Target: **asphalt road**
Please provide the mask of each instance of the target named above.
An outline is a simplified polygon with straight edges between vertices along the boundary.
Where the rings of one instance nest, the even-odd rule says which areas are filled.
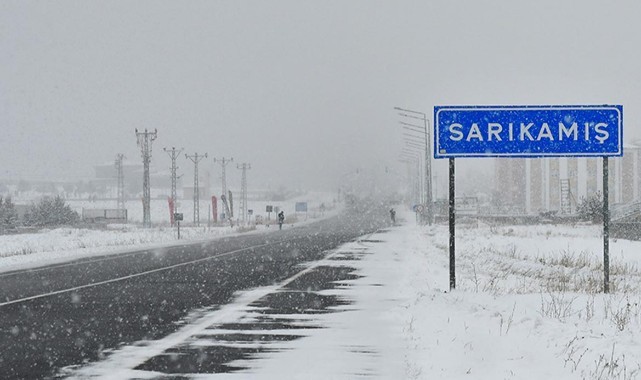
[[[135,251],[124,254],[89,258],[53,266],[0,274],[0,379],[34,379],[54,377],[61,368],[93,362],[102,358],[105,351],[136,341],[162,338],[180,327],[178,323],[191,311],[205,307],[215,307],[230,302],[235,291],[273,284],[290,277],[301,270],[298,264],[323,258],[327,252],[341,244],[377,230],[387,222],[383,210],[377,214],[349,211],[339,216],[304,226],[169,248]]]

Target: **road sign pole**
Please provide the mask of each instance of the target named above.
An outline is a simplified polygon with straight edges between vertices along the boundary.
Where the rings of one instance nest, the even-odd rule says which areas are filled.
[[[449,252],[450,256],[449,260],[450,268],[450,291],[456,288],[455,268],[455,159],[450,157],[449,162],[449,230],[450,234],[449,241]]]
[[[609,293],[609,221],[610,217],[609,212],[609,173],[608,156],[603,157],[603,248],[604,270],[604,293]]]

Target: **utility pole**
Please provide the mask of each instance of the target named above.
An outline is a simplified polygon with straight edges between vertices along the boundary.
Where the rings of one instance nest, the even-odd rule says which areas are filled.
[[[124,157],[125,158],[124,154],[116,154],[115,166],[117,174],[117,209],[121,211],[125,209],[124,182],[123,161]]]
[[[242,220],[244,224],[246,222],[247,212],[247,187],[246,170],[251,169],[251,165],[247,163],[244,163],[237,165],[237,168],[242,170],[241,185],[240,211],[242,215]]]
[[[171,159],[172,164],[171,165],[171,197],[173,204],[174,209],[174,213],[178,213],[177,202],[176,204],[177,198],[176,192],[177,180],[177,171],[178,167],[176,163],[176,159],[185,148],[181,148],[177,151],[175,147],[172,147],[170,151],[166,148],[163,148],[164,151],[167,152]]]
[[[194,163],[194,223],[199,227],[199,185],[198,166],[199,162],[203,159],[208,157],[206,152],[203,156],[196,153],[191,156],[186,154],[185,157],[193,161]]]
[[[150,208],[150,190],[149,167],[151,159],[151,153],[152,143],[157,137],[157,129],[150,133],[146,128],[144,132],[139,132],[138,129],[135,129],[138,145],[141,149],[141,153],[143,161],[144,172],[143,173],[143,226],[147,228],[151,227]]]
[[[226,180],[226,166],[231,162],[233,162],[233,158],[231,158],[227,159],[223,157],[224,158],[218,159],[214,158],[214,163],[219,163],[221,166],[222,172],[221,177],[222,187],[221,194],[225,196],[225,198],[228,196]],[[230,219],[232,218],[232,215],[226,215],[227,218]]]

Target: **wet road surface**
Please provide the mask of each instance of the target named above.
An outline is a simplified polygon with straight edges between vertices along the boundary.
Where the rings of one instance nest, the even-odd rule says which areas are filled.
[[[183,327],[189,313],[199,309],[214,310],[232,301],[236,292],[276,284],[301,272],[300,264],[323,259],[332,248],[378,229],[386,222],[375,214],[350,213],[308,225],[269,233],[221,239],[210,242],[80,260],[63,265],[0,274],[0,379],[27,379],[65,377],[64,368],[72,368],[104,359],[110,351],[135,342],[161,339]],[[173,347],[143,363],[138,369],[177,374],[227,372],[240,369],[228,364],[238,359],[245,359],[263,350],[270,350],[269,345],[254,345],[261,341],[280,341],[299,338],[305,329],[320,328],[305,320],[295,321],[281,316],[289,314],[301,315],[328,312],[331,307],[348,303],[335,297],[315,294],[312,289],[335,286],[337,281],[354,277],[349,267],[318,267],[297,278],[279,291],[259,299],[252,305],[259,311],[253,321],[236,325],[214,325],[192,345]],[[254,347],[237,345],[242,339]],[[221,340],[235,344],[220,345]]]

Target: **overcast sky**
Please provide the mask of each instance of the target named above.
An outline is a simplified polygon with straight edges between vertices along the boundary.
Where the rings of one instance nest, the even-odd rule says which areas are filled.
[[[131,160],[140,161],[134,129],[159,129],[152,160],[159,170],[170,166],[162,147],[184,147],[187,153],[208,153],[210,157],[234,157],[234,161],[252,163],[249,180],[258,186],[298,185],[308,188],[334,185],[340,177],[359,168],[397,168],[402,136],[394,105],[431,113],[435,104],[624,104],[626,141],[636,137],[641,111],[641,3],[637,1],[550,0],[508,1],[262,1],[20,1],[1,0],[0,7],[0,178],[79,179],[93,175],[93,165],[112,161],[117,153],[123,153]],[[185,159],[178,163],[188,179],[194,171]],[[220,175],[210,158],[204,166]]]

